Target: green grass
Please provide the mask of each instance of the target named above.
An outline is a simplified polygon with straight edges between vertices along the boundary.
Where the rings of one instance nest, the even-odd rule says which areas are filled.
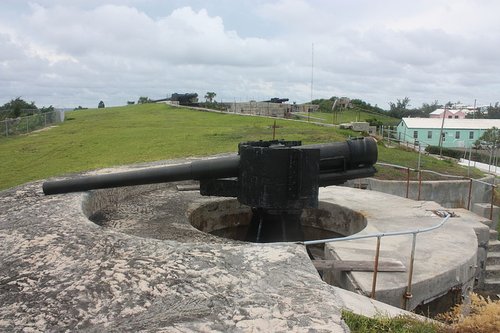
[[[362,111],[350,110],[346,110],[339,113],[335,122],[333,120],[333,113],[316,112],[310,113],[310,117],[322,119],[322,122],[330,124],[337,124],[353,122],[359,121],[363,121],[374,118],[380,121],[385,125],[389,125],[393,126],[397,125],[400,121],[400,119],[395,118],[376,113],[370,113]],[[302,115],[307,117],[307,113],[299,113]],[[311,119],[311,121],[317,121],[317,119]]]
[[[47,178],[52,176],[79,172],[111,166],[170,159],[191,156],[203,156],[226,152],[236,152],[238,143],[244,141],[272,139],[272,126],[275,119],[204,112],[171,107],[160,104],[146,104],[121,107],[78,111],[67,113],[65,122],[47,130],[19,136],[0,139],[0,190],[30,181]],[[350,136],[357,136],[354,132],[281,119],[277,119],[276,139],[302,140],[304,144],[344,140]],[[379,145],[379,161],[414,167],[419,156],[414,152],[397,149],[389,149]],[[438,161],[429,157],[423,157],[422,167],[443,170],[455,174],[465,173],[465,169],[444,161]],[[393,171],[386,171],[380,167],[380,177],[388,179],[402,179]]]
[[[347,311],[342,311],[342,317],[353,333],[380,333],[384,332],[399,333],[427,333],[440,332],[439,328],[436,324],[429,322],[423,322],[408,316],[402,316],[394,318],[378,317],[380,318],[370,318]]]
[[[418,153],[411,149],[407,149],[403,147],[396,147],[390,148],[381,143],[378,144],[379,157],[378,161],[391,164],[396,164],[414,169],[418,169]],[[420,156],[420,169],[426,170],[430,170],[444,174],[456,175],[460,176],[467,177],[467,168],[459,166],[453,161],[449,159],[439,160],[434,157],[427,155],[422,152]],[[378,171],[377,178],[390,180],[407,179],[406,170],[399,170],[389,167],[377,166]],[[422,180],[430,180],[445,179],[447,178],[427,173],[422,173]],[[471,168],[469,176],[473,178],[481,178],[484,174],[476,168]],[[411,180],[417,180],[418,175],[415,171],[410,174]]]
[[[145,104],[132,106],[78,111],[67,113],[65,122],[48,130],[0,140],[0,167],[2,171],[0,175],[0,188],[2,189],[30,181],[57,175],[77,172],[110,166],[191,156],[200,156],[226,152],[236,152],[238,143],[243,141],[272,139],[272,131],[273,119],[211,113],[175,108],[159,104]],[[335,131],[330,128],[319,127],[314,125],[277,119],[276,138],[283,138],[291,140],[302,140],[307,143],[343,140],[351,132],[345,131]]]

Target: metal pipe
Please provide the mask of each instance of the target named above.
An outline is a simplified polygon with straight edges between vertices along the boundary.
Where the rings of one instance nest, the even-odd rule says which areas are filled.
[[[374,299],[375,299],[376,286],[378,271],[379,259],[380,250],[381,236],[379,236],[378,238],[377,236],[376,252],[375,256],[374,269],[372,283],[371,298]]]

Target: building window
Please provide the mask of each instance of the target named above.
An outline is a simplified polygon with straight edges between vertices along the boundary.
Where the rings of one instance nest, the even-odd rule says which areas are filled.
[[[444,142],[446,138],[446,132],[443,132],[442,135],[442,142]]]
[[[474,139],[474,133],[475,132],[471,131],[469,133],[469,139]]]
[[[414,131],[413,134],[413,138],[417,139],[418,137],[418,131]]]
[[[428,131],[427,136],[428,139],[432,139],[432,131]]]
[[[452,119],[454,117],[452,116],[448,116],[448,119]]]
[[[460,139],[460,131],[456,131],[455,136],[456,139]]]
[[[460,117],[458,116],[453,117],[456,119],[457,119]]]

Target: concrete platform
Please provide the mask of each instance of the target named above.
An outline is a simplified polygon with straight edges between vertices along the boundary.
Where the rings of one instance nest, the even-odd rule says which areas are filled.
[[[303,246],[289,243],[254,244],[224,239],[202,233],[189,225],[188,212],[204,202],[199,196],[186,193],[191,202],[186,206],[174,201],[162,200],[164,194],[158,195],[148,187],[63,195],[45,197],[41,191],[41,182],[34,182],[0,193],[0,331],[139,331],[196,332],[200,331],[237,332],[241,331],[322,332],[349,332],[340,317],[342,308],[366,315],[384,314],[397,315],[404,311],[324,283],[313,266]],[[447,225],[441,232],[419,237],[415,281],[421,290],[428,289],[425,297],[448,287],[450,272],[456,272],[456,284],[468,285],[478,246],[473,228],[461,217]],[[321,191],[321,199],[335,204],[351,206],[366,216],[369,223],[365,233],[388,228],[405,228],[433,224],[439,220],[426,210],[436,208],[436,204],[417,202],[360,190],[332,187]],[[135,200],[147,192],[154,196],[147,206],[131,209],[144,215],[154,215],[155,201],[171,207],[160,219],[151,218],[141,225],[124,218],[119,229],[98,225],[88,219],[89,215],[112,206],[116,211],[128,208],[119,205],[127,198]],[[356,244],[348,243],[330,248],[342,257],[369,258],[374,250],[373,240]],[[383,240],[382,256],[406,259],[408,241],[393,243]],[[403,276],[392,277],[381,272],[378,293],[382,297],[384,289],[389,294],[402,286]],[[361,292],[365,292],[371,275],[367,273],[353,273],[353,277]],[[435,278],[440,283],[431,283]],[[98,171],[104,173],[117,170]]]
[[[475,278],[479,276],[481,261],[484,266],[485,251],[488,241],[488,227],[480,222],[485,219],[463,209],[452,209],[458,217],[452,217],[439,229],[417,235],[414,269],[412,279],[412,296],[406,305],[403,297],[408,285],[408,272],[379,272],[376,285],[376,299],[391,305],[412,310],[418,305],[427,303],[447,293],[451,290],[459,291],[458,295],[464,297],[472,290]],[[445,209],[433,202],[415,201],[374,191],[361,191],[349,188],[337,188],[331,187],[320,191],[320,200],[348,207],[363,214],[367,220],[367,227],[356,235],[428,228],[439,223],[443,219],[432,212]],[[327,244],[326,250],[326,258],[349,260],[373,260],[376,248],[376,238]],[[381,238],[380,258],[400,261],[409,268],[413,235],[398,236]],[[369,272],[352,272],[348,273],[334,272],[325,277],[328,282],[359,293],[369,296],[372,290],[373,274]]]

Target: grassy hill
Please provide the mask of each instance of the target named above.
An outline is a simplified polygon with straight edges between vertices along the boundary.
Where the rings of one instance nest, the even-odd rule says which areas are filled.
[[[65,174],[112,166],[192,156],[203,156],[226,152],[236,152],[238,143],[243,141],[272,139],[272,126],[275,119],[204,112],[172,107],[161,104],[145,104],[121,107],[67,112],[65,122],[51,128],[25,135],[0,139],[0,190],[30,181]],[[302,140],[304,144],[344,140],[350,136],[357,136],[354,132],[281,119],[277,119],[276,138],[290,140]],[[416,168],[417,156],[416,152],[385,148],[380,144],[379,161],[400,164]],[[445,161],[439,161],[423,155],[422,165],[453,173],[465,174],[464,169]],[[398,178],[397,174],[381,171],[380,175],[386,178]]]

